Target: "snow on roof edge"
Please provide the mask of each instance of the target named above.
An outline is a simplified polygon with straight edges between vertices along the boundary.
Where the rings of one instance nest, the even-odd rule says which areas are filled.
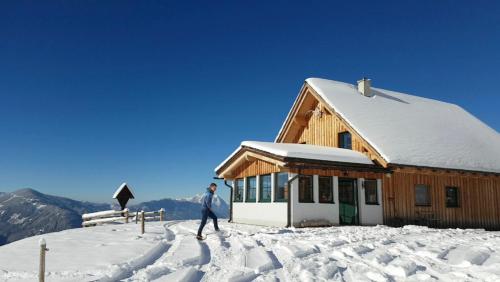
[[[275,137],[274,142],[277,142],[278,139],[285,126],[286,122],[290,116],[292,112],[293,108],[293,107],[297,102],[302,92],[304,87],[305,87],[305,82],[306,82],[305,80],[303,84],[300,89],[300,90],[293,103],[292,106],[289,111],[279,131],[278,130],[278,135]]]
[[[313,79],[323,79],[321,78],[310,77],[310,78],[305,79],[304,83],[301,88],[284,121],[277,135],[274,140],[275,143],[281,135],[287,121],[290,117],[293,109],[293,104],[294,106],[301,94],[306,83],[310,86],[326,101],[328,105],[344,119],[354,130],[374,148],[381,156],[384,160],[385,159],[389,164],[390,160],[386,154],[385,154],[365,136],[361,133],[359,129],[350,122],[343,114],[333,107],[333,106],[325,97],[324,93],[319,93],[321,92],[318,87],[315,87],[311,81]],[[341,82],[335,81],[339,83],[344,83],[344,84],[353,86],[352,84]]]
[[[309,85],[324,99],[327,104],[347,122],[363,139],[379,153],[381,157],[389,163],[391,162],[390,158],[375,144],[366,136],[347,118],[345,116],[342,112],[335,108],[332,102],[327,100],[325,93],[322,92],[320,88],[314,85],[311,80],[316,78],[308,78],[304,81]],[[353,86],[352,84],[341,82],[338,83],[342,83]]]
[[[125,182],[123,182],[118,188],[113,195],[112,199],[116,199],[116,198],[123,188],[126,187],[128,188],[132,195],[134,195],[134,192],[133,192],[131,187]]]
[[[347,163],[370,164],[374,164],[369,158],[360,152],[339,148],[322,146],[307,144],[285,143],[254,141],[243,141],[239,147],[234,152],[215,168],[215,173],[221,168],[244,147],[249,147],[283,157],[297,158],[302,159],[314,159],[328,161],[334,161]],[[300,147],[304,148],[304,150],[296,150]],[[317,149],[317,152],[310,151]]]
[[[333,109],[368,143],[389,163],[414,166],[434,167],[435,168],[453,169],[469,171],[480,171],[485,172],[500,173],[500,167],[491,166],[485,163],[473,165],[469,165],[446,163],[431,165],[419,164],[407,159],[401,159],[397,157],[389,157],[390,153],[392,154],[389,149],[387,152],[382,149],[382,143],[378,147],[368,136],[368,134],[363,131],[342,112],[342,106],[337,107],[337,103],[329,99],[332,98],[327,89],[322,89],[325,87],[320,85],[325,81],[326,81],[352,88],[357,91],[356,86],[351,84],[328,79],[318,78],[309,78],[304,81],[313,89],[314,89],[321,98],[323,98],[327,105]],[[407,96],[410,98],[416,98],[427,101],[431,103],[443,105],[449,108],[454,108],[460,111],[463,116],[473,120],[480,124],[482,129],[494,135],[500,136],[497,131],[466,110],[462,107],[454,103],[442,101],[430,98],[412,95],[400,92],[373,87],[374,90],[384,93],[392,93]],[[280,132],[278,136],[282,133]]]
[[[239,152],[242,147],[241,145],[235,150],[214,169],[214,172],[216,172],[221,168],[235,155]]]

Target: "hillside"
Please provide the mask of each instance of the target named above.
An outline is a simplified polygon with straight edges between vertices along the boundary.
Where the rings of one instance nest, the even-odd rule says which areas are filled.
[[[413,226],[394,228],[383,226],[368,227],[352,226],[302,229],[263,227],[222,222],[221,227],[229,237],[216,235],[210,223],[206,228],[207,240],[199,242],[193,237],[199,221],[174,221],[165,223],[153,222],[146,224],[146,234],[139,235],[139,225],[132,223],[71,230],[43,235],[50,250],[47,254],[47,281],[271,281],[500,281],[500,232],[453,229],[444,230]],[[35,281],[38,264],[37,249],[40,236],[22,240],[0,247],[0,281]]]
[[[0,245],[4,244],[35,235],[64,230],[81,226],[81,214],[83,213],[109,209],[110,205],[77,201],[66,198],[44,194],[32,189],[23,189],[10,193],[4,193],[0,194]]]

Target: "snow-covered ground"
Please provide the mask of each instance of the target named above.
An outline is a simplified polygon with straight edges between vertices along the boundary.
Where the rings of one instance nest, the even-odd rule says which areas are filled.
[[[147,234],[139,236],[139,226],[133,223],[71,230],[43,235],[50,250],[47,254],[47,281],[252,281],[318,281],[333,280],[356,281],[427,281],[437,280],[450,281],[500,281],[500,232],[455,229],[443,230],[412,226],[393,228],[383,226],[369,227],[344,227],[289,229],[222,223],[221,228],[232,235],[228,238],[214,234],[211,222],[206,229],[208,236],[205,241],[198,242],[194,237],[199,221],[174,221],[165,223],[147,223]],[[0,281],[35,281],[38,264],[38,241],[41,237],[35,236],[0,247]]]

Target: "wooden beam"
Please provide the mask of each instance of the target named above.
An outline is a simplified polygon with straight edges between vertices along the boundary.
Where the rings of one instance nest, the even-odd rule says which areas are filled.
[[[232,175],[232,171],[240,165],[245,162],[253,161],[258,159],[268,163],[274,164],[279,167],[284,167],[285,163],[281,161],[271,158],[267,156],[260,155],[254,152],[245,151],[236,159],[230,164],[222,171],[219,173],[219,177],[224,178],[228,178]]]
[[[295,116],[293,120],[293,122],[302,127],[306,127],[308,125],[308,121],[305,117],[301,116]]]

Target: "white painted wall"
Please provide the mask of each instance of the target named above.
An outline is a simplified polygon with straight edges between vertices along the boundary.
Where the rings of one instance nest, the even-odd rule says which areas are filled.
[[[313,175],[313,195],[314,203],[299,203],[298,198],[298,178],[291,183],[291,217],[293,226],[299,226],[301,222],[309,220],[324,220],[333,225],[339,225],[339,212],[338,177],[333,176],[334,194],[334,203],[319,203],[319,190],[318,175]],[[274,202],[275,189],[274,174],[271,186],[272,192],[272,203],[267,203],[259,202],[255,203],[237,202],[233,204],[233,222],[238,223],[284,227],[287,223],[287,202]],[[359,219],[361,225],[370,225],[383,224],[382,197],[382,180],[377,181],[379,205],[366,205],[363,184],[364,179],[360,178],[358,182]],[[260,177],[257,177],[257,198],[259,195],[260,181]],[[289,180],[297,174],[289,173]],[[243,197],[246,201],[246,190]],[[245,188],[246,186],[246,177],[245,179]]]
[[[292,208],[291,206],[292,214],[292,224],[297,227],[302,221],[313,220],[324,220],[333,225],[338,225],[339,223],[338,187],[338,179],[334,177],[334,204],[328,203],[319,203],[319,198],[318,175],[313,175],[313,193],[314,203],[299,203],[298,198],[298,179],[294,180],[291,185],[292,195]],[[290,178],[295,176],[297,174],[291,173]]]
[[[238,203],[233,203],[233,222],[238,223],[261,225],[275,226],[280,227],[285,227],[287,223],[287,203]]]
[[[372,225],[383,224],[383,219],[382,196],[382,186],[381,179],[377,179],[377,185],[378,205],[365,205],[365,192],[363,183],[364,179],[359,177],[358,182],[358,187],[359,211],[359,215],[360,225]]]

